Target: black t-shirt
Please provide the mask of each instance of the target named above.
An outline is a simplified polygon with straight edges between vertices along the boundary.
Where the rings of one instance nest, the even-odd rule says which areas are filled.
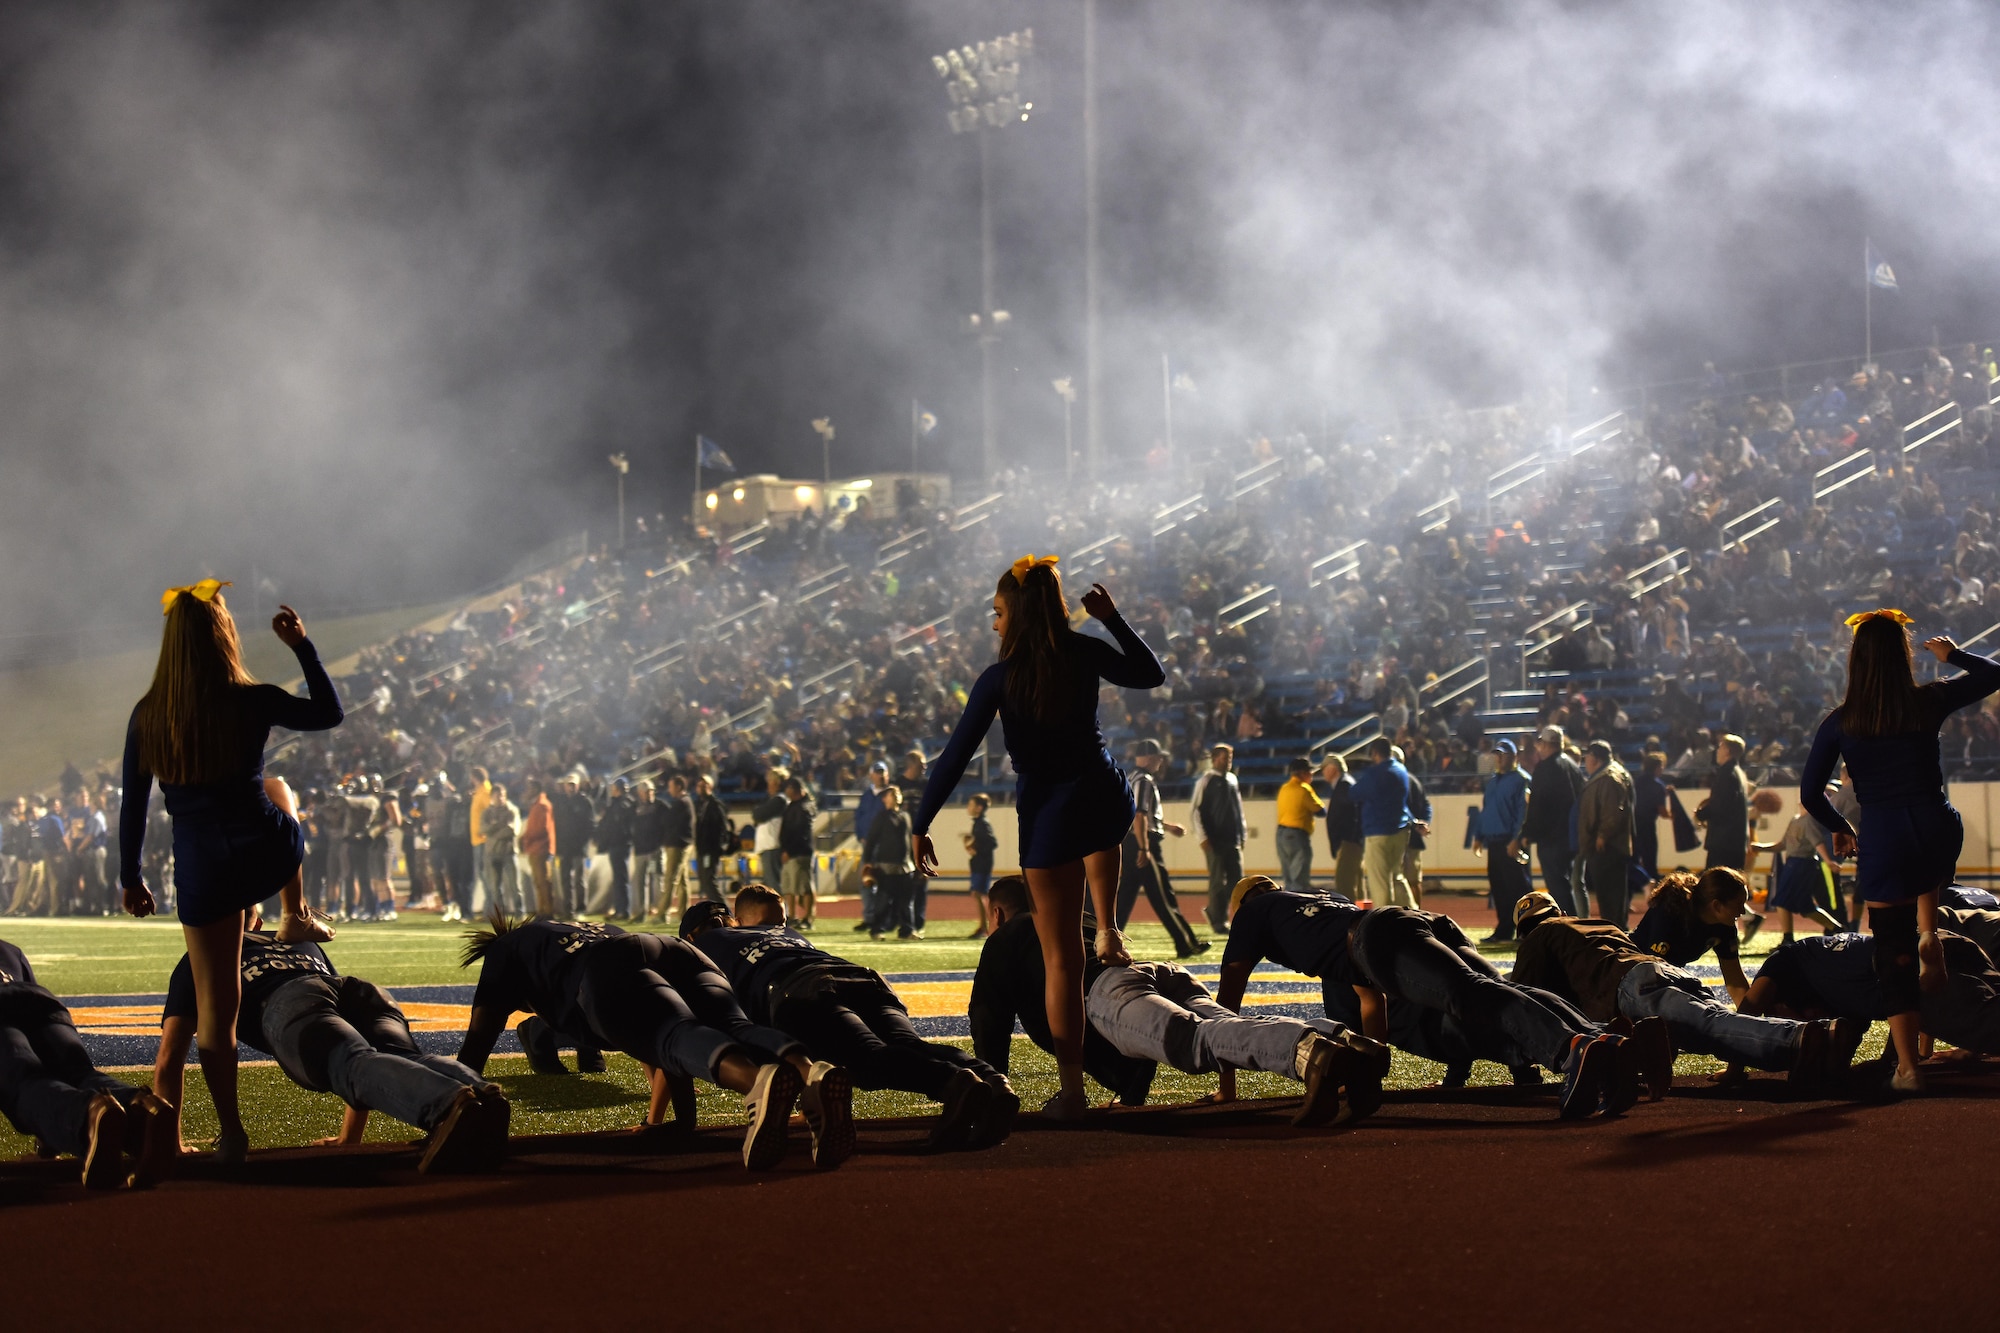
[[[271,1049],[262,1027],[262,1014],[271,995],[280,987],[303,976],[318,975],[331,978],[340,975],[316,943],[291,944],[278,941],[272,932],[246,932],[243,938],[242,997],[238,1020],[238,1036],[244,1043],[269,1054]],[[162,1019],[197,1017],[197,999],[189,960],[184,954],[170,978]]]
[[[1630,935],[1636,943],[1650,953],[1676,966],[1686,967],[1712,948],[1718,959],[1736,959],[1739,955],[1738,933],[1734,922],[1711,924],[1686,915],[1663,903],[1654,902]]]
[[[972,847],[968,867],[973,873],[990,873],[993,868],[997,841],[990,820],[983,814],[972,818],[970,832]]]
[[[62,1006],[53,993],[37,983],[32,967],[25,955],[18,947],[0,939],[0,1016],[34,1010],[45,1011]]]
[[[1777,1000],[1797,1013],[1873,1020],[1884,1016],[1885,1007],[1874,965],[1873,937],[1854,933],[1811,936],[1782,945],[1767,958],[1755,978],[1774,982]]]
[[[578,1005],[578,994],[583,974],[582,960],[589,947],[626,933],[614,926],[540,920],[525,923],[499,936],[487,948],[473,998],[473,1007],[496,1009],[504,1013],[533,1012],[562,1032],[588,1030]]]
[[[766,990],[773,981],[797,967],[809,964],[833,964],[845,962],[812,945],[786,926],[763,927],[721,927],[704,930],[689,941],[722,971],[746,1008],[753,1016],[764,1012]]]
[[[1268,959],[1301,974],[1356,983],[1348,958],[1348,933],[1362,915],[1362,908],[1335,894],[1306,895],[1288,891],[1267,891],[1245,900],[1231,920],[1222,965]]]

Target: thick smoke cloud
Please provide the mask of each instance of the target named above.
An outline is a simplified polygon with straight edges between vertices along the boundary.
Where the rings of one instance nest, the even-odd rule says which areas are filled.
[[[15,633],[106,623],[142,630],[158,587],[209,572],[246,581],[253,567],[308,609],[462,591],[554,535],[609,519],[609,451],[631,453],[633,512],[684,505],[693,432],[715,434],[748,469],[814,474],[813,415],[836,418],[840,472],[900,464],[913,395],[944,418],[930,457],[967,465],[978,438],[976,356],[960,327],[977,302],[976,155],[947,132],[931,51],[1032,24],[1041,50],[1037,115],[993,143],[1000,292],[1017,328],[1002,357],[1003,442],[1015,458],[1055,466],[1061,411],[1048,380],[1082,371],[1081,3],[655,4],[159,5],[14,6],[0,23],[1,553],[16,572],[0,593]],[[1175,409],[1184,446],[1572,385],[1689,375],[1706,356],[1739,366],[1857,350],[1861,234],[1870,231],[1905,283],[1879,305],[1878,346],[1997,333],[1995,19],[1972,3],[1901,13],[1848,5],[1398,6],[1101,1],[1106,446],[1134,459],[1158,436],[1162,352],[1200,386]]]

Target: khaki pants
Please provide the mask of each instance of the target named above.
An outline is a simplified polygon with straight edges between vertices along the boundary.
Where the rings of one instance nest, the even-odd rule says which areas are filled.
[[[663,887],[659,915],[664,919],[673,917],[678,912],[684,915],[688,902],[686,875],[688,848],[679,846],[671,846],[663,849],[662,858]]]
[[[1416,906],[1421,910],[1424,891],[1422,874],[1423,858],[1423,849],[1415,846],[1413,838],[1403,855],[1402,868],[1404,877],[1414,897]]]
[[[1376,907],[1391,906],[1415,907],[1415,899],[1403,871],[1403,862],[1410,835],[1410,830],[1406,828],[1389,835],[1370,836],[1364,839],[1363,866],[1368,896]]]
[[[550,857],[547,853],[526,853],[533,884],[536,914],[553,919],[557,914],[551,890]]]
[[[1361,895],[1363,876],[1363,845],[1358,842],[1343,842],[1339,847],[1335,860],[1335,888],[1338,893],[1351,899],[1358,899]]]
[[[810,919],[811,911],[810,901],[813,894],[813,859],[808,856],[796,856],[784,861],[780,870],[780,888],[782,895],[798,904],[804,912],[804,919]]]
[[[21,916],[34,914],[53,915],[53,903],[50,891],[52,878],[47,858],[37,857],[22,861],[13,897],[8,909],[8,915]]]

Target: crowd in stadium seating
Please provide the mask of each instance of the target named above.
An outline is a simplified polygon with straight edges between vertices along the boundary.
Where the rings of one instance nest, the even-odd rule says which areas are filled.
[[[863,505],[835,525],[808,514],[744,538],[708,532],[643,540],[528,579],[499,604],[365,651],[341,685],[352,711],[340,732],[294,741],[270,765],[302,789],[330,793],[349,778],[379,776],[414,815],[416,784],[478,762],[510,786],[578,770],[601,802],[611,773],[710,773],[722,798],[761,794],[774,764],[800,774],[815,792],[857,792],[871,759],[938,750],[991,646],[984,626],[992,576],[1022,550],[1063,552],[1073,590],[1099,577],[1114,586],[1132,624],[1162,651],[1167,687],[1103,707],[1107,734],[1160,736],[1173,752],[1165,783],[1190,781],[1209,742],[1232,740],[1246,785],[1276,787],[1289,756],[1388,733],[1434,793],[1474,783],[1494,737],[1557,721],[1581,744],[1601,736],[1632,756],[1650,739],[1690,779],[1705,769],[1711,727],[1745,736],[1759,776],[1789,772],[1842,677],[1840,617],[1859,603],[1894,604],[1964,640],[2000,620],[2000,558],[1992,510],[2000,447],[1988,399],[1993,358],[1967,347],[1956,365],[1934,351],[1908,368],[1820,381],[1806,396],[1745,393],[1712,372],[1687,401],[1659,400],[1574,436],[1555,403],[1449,415],[1382,438],[1262,437],[1204,458],[1161,459],[1084,487],[1030,472],[1003,474],[988,506],[898,516]],[[0,833],[11,874],[0,899],[15,911],[108,909],[102,863],[110,791],[78,780],[58,798],[30,799]],[[1945,753],[1969,777],[2000,764],[2000,714],[1971,710],[1946,732]],[[1816,499],[1815,475],[1869,449],[1875,470]],[[1906,425],[1940,411],[1960,424],[1905,455]],[[969,782],[1010,784],[999,747]]]

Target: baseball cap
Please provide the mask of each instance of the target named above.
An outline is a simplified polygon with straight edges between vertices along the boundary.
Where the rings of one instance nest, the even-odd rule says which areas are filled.
[[[889,766],[886,761],[880,760],[875,760],[869,767],[869,772],[878,772],[886,774],[889,772]]]
[[[1275,890],[1281,887],[1268,875],[1252,875],[1239,880],[1232,891],[1229,906],[1231,918],[1235,915],[1245,897],[1254,890],[1270,889]]]
[[[1514,905],[1513,918],[1517,929],[1525,922],[1545,915],[1560,914],[1560,908],[1552,896],[1544,891],[1536,890],[1522,896]]]
[[[1130,753],[1135,757],[1153,757],[1162,755],[1164,750],[1156,739],[1150,738],[1140,738],[1131,744]]]
[[[1547,744],[1561,745],[1564,740],[1564,730],[1559,726],[1551,724],[1542,728],[1538,734],[1537,739],[1541,742]]]
[[[1496,753],[1503,753],[1510,756],[1515,756],[1518,752],[1515,743],[1509,739],[1502,738],[1495,742],[1494,749]]]

